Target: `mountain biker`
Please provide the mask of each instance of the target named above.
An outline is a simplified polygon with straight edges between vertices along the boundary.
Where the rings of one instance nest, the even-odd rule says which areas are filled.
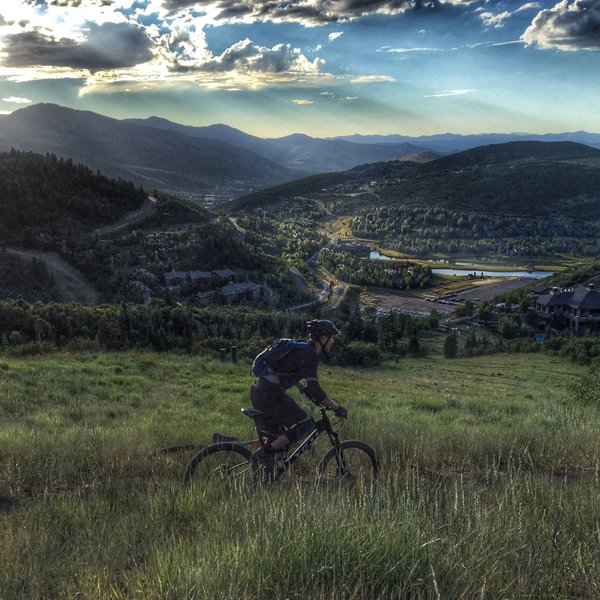
[[[341,333],[331,321],[315,319],[307,322],[308,343],[299,344],[295,346],[279,360],[276,366],[276,377],[257,377],[251,387],[251,400],[254,407],[264,413],[265,417],[260,421],[259,426],[266,431],[284,431],[277,438],[259,448],[254,455],[257,461],[264,466],[267,475],[272,474],[275,467],[275,453],[279,450],[309,434],[315,428],[315,422],[285,391],[296,385],[313,402],[334,411],[335,415],[343,418],[347,418],[347,409],[333,401],[319,385],[317,371],[319,359],[327,355],[334,343],[336,335]],[[304,388],[300,383],[303,379],[307,380]]]

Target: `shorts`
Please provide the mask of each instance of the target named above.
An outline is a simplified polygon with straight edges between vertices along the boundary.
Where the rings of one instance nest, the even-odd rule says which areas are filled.
[[[281,433],[298,423],[306,420],[310,418],[309,414],[305,411],[289,396],[285,392],[281,386],[273,384],[257,379],[251,388],[251,400],[254,408],[263,412],[266,416],[258,422],[259,427],[265,431]]]

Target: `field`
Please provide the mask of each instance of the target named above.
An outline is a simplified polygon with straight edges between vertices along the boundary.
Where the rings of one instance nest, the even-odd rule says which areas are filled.
[[[249,365],[234,365],[185,355],[129,354],[56,355],[37,359],[0,359],[0,598],[194,599],[376,598],[597,598],[600,593],[600,504],[598,500],[600,441],[597,407],[578,404],[573,390],[587,371],[564,360],[537,355],[502,355],[450,361],[439,358],[408,360],[367,371],[321,367],[321,378],[333,397],[349,408],[350,416],[342,437],[363,439],[375,447],[382,461],[382,478],[372,490],[320,486],[306,469],[271,488],[231,489],[198,485],[184,490],[179,480],[190,454],[160,460],[149,455],[157,448],[175,443],[208,442],[213,431],[242,436],[250,434],[250,423],[238,410],[248,405]],[[310,465],[325,450],[323,446],[301,460]]]

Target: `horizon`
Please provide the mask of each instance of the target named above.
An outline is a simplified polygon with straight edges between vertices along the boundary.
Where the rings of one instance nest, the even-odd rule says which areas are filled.
[[[597,62],[599,48],[600,0],[522,1],[398,0],[267,2],[240,3],[229,0],[89,0],[57,2],[49,0],[4,0],[0,13],[0,114],[9,114],[22,107],[39,103],[52,103],[119,119],[159,117],[190,127],[224,124],[258,137],[279,137],[299,133],[320,138],[359,135],[400,135],[411,137],[438,135],[537,135],[600,131],[600,118],[596,106],[600,91]]]
[[[471,134],[464,134],[448,131],[422,135],[412,136],[399,132],[384,134],[378,134],[368,133],[360,134],[355,132],[324,137],[311,136],[301,131],[295,131],[278,137],[289,137],[295,135],[304,135],[316,139],[332,140],[341,138],[362,137],[404,137],[412,139],[428,138],[448,136],[457,137],[472,137],[515,136],[521,137],[534,136],[538,137],[549,136],[564,136],[582,134],[595,136],[596,135],[600,136],[600,132],[589,131],[585,130],[579,130],[575,131],[563,131],[547,132],[539,134],[530,132],[479,132]],[[174,124],[192,127],[210,127],[221,126],[235,129],[249,135],[253,135],[242,129],[235,128],[228,124],[222,122],[196,126],[169,120],[162,116],[158,115],[152,115],[143,119],[144,120],[157,119],[162,120],[166,120]],[[111,116],[86,109],[79,109],[60,105],[53,103],[40,102],[29,106],[27,108],[43,105],[57,106],[61,108],[91,112],[107,118],[114,118],[119,121],[126,121],[132,119],[132,117],[127,117],[120,119]],[[8,117],[24,108],[20,108],[8,113],[0,113],[0,119],[4,117]],[[568,140],[555,140],[558,142],[570,142],[583,144],[583,142]],[[541,141],[539,140],[529,140],[532,141]]]

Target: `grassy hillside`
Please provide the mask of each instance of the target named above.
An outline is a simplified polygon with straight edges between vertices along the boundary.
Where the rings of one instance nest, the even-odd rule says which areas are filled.
[[[148,456],[155,448],[178,442],[207,442],[214,430],[246,437],[251,427],[238,408],[248,403],[248,364],[232,365],[167,354],[97,354],[30,360],[0,359],[0,413],[4,424],[0,434],[0,587],[5,597],[33,600],[50,597],[248,599],[293,597],[378,599],[409,598],[595,598],[599,585],[597,475],[600,464],[597,407],[578,404],[571,390],[586,372],[579,366],[536,355],[500,355],[477,359],[408,361],[371,371],[321,368],[327,390],[350,409],[350,418],[342,435],[365,439],[378,450],[384,471],[379,486],[373,491],[316,487],[309,472],[269,489],[232,490],[199,486],[185,492],[178,481],[188,455],[161,462]]]

